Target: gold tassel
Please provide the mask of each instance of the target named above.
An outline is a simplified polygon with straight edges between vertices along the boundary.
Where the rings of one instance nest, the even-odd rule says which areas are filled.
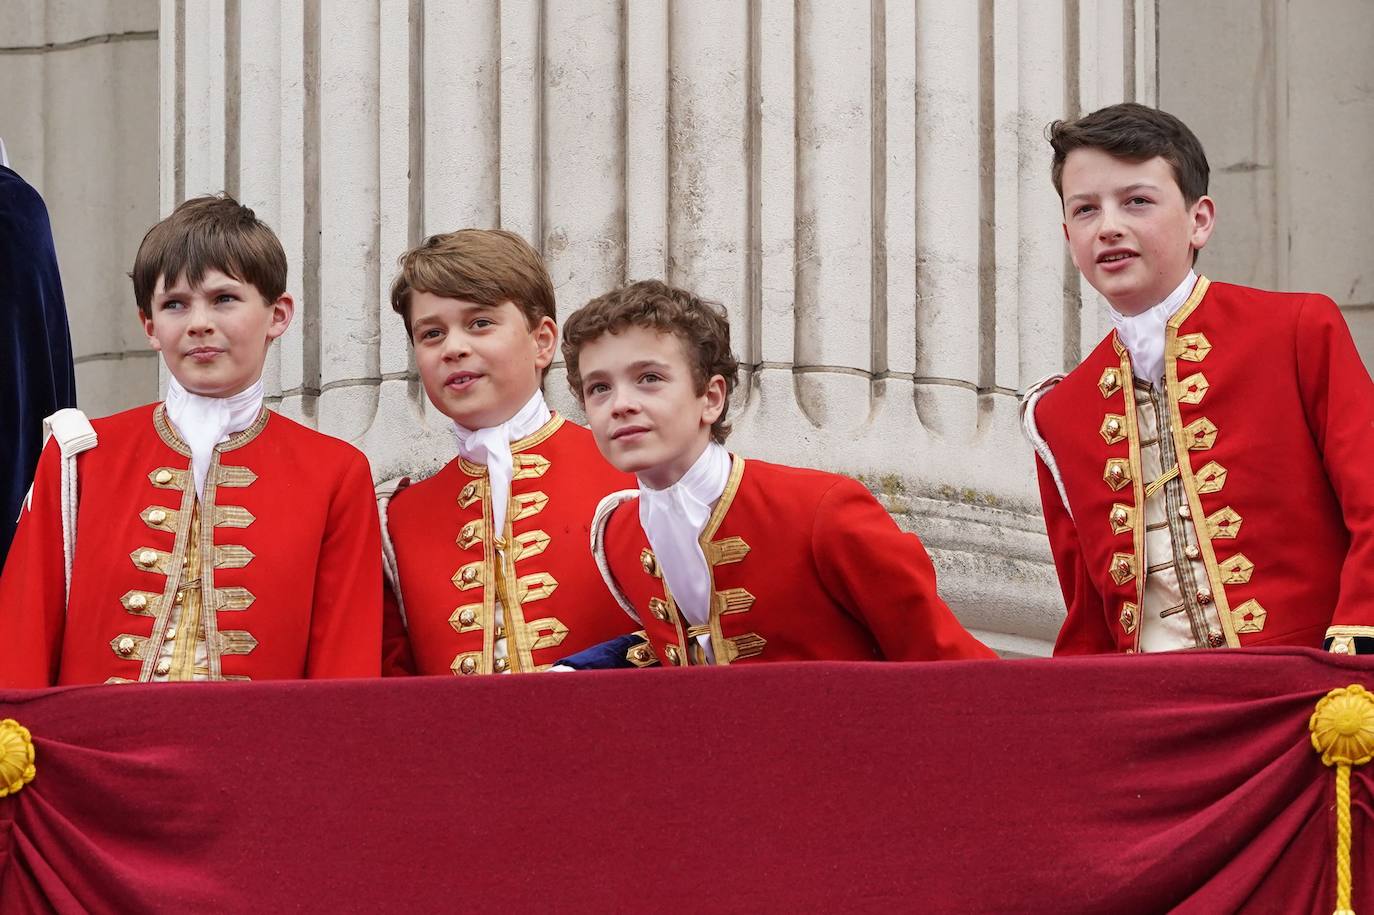
[[[1325,765],[1336,767],[1336,907],[1334,915],[1354,915],[1352,907],[1352,890],[1351,841],[1352,837],[1350,783],[1351,767],[1368,763],[1374,756],[1374,697],[1362,686],[1353,683],[1350,687],[1334,689],[1319,701],[1309,723],[1312,744]]]

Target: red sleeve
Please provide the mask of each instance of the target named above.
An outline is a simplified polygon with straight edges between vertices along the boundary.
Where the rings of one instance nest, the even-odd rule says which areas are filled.
[[[416,670],[413,655],[404,621],[400,612],[399,604],[390,584],[384,580],[382,584],[383,608],[382,676],[401,676],[416,675]]]
[[[333,498],[317,564],[306,678],[375,677],[380,675],[382,623],[382,578],[380,534],[372,481],[366,459],[359,452],[346,469]]]
[[[1058,489],[1047,467],[1037,454],[1035,459],[1041,496],[1041,502],[1051,549],[1067,612],[1053,651],[1053,655],[1071,655],[1115,652],[1117,647],[1113,634],[1108,628],[1102,599],[1083,562],[1077,529],[1063,503]]]
[[[1344,523],[1350,535],[1350,544],[1342,569],[1338,599],[1332,622],[1332,627],[1360,627],[1369,631],[1355,634],[1374,637],[1374,464],[1374,384],[1356,349],[1341,312],[1331,299],[1318,295],[1307,296],[1299,311],[1296,335],[1296,359],[1304,409],[1311,434],[1321,454],[1328,479],[1341,507]]]
[[[888,660],[924,660],[995,657],[994,653],[966,631],[937,593],[935,569],[918,537],[902,531],[869,491],[854,480],[840,479],[822,496],[812,528],[812,557],[825,590],[866,625]]]
[[[31,507],[24,508],[0,580],[0,688],[43,688],[57,683],[66,609],[65,562],[63,552],[60,489],[60,453],[55,440],[45,446],[36,471]]]

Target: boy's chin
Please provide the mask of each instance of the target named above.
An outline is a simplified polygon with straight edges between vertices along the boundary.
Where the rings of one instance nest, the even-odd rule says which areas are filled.
[[[187,373],[171,371],[171,374],[186,392],[204,397],[219,398],[230,397],[246,389],[256,381],[258,376],[250,378],[236,378],[232,379],[201,377],[188,377]]]

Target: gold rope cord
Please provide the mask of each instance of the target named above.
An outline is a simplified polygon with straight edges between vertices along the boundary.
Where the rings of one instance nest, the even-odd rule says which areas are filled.
[[[32,781],[36,773],[34,748],[29,730],[13,719],[0,720],[0,799],[20,790],[25,785]]]
[[[1351,767],[1367,764],[1374,756],[1374,696],[1357,683],[1347,687],[1332,690],[1319,701],[1309,723],[1312,744],[1325,765],[1336,767],[1336,872],[1337,878],[1335,915],[1353,915],[1352,896],[1351,840],[1352,836],[1350,782]]]

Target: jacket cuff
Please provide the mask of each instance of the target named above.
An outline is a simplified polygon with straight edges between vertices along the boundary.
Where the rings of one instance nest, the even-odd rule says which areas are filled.
[[[1324,649],[1334,654],[1358,654],[1363,655],[1374,654],[1374,626],[1357,626],[1341,625],[1328,628],[1323,645]]]

